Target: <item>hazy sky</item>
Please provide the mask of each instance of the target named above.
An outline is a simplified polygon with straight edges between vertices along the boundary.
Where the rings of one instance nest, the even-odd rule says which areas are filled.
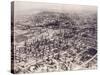
[[[70,11],[73,12],[74,11],[75,12],[79,12],[88,11],[92,12],[97,10],[97,7],[96,6],[92,6],[80,5],[75,5],[65,4],[61,4],[47,3],[41,3],[31,2],[17,1],[16,0],[14,7],[15,8],[15,12],[16,14],[29,13],[35,13],[39,11],[47,10],[56,11],[60,11],[67,12],[65,11],[70,12]]]

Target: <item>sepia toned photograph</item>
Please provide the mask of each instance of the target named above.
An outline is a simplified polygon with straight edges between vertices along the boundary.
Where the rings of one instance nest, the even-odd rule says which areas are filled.
[[[72,71],[79,70],[90,70],[97,69],[97,54],[98,50],[97,49],[97,7],[95,6],[68,4],[49,3],[37,2],[36,2],[15,1],[11,3],[11,72],[15,74],[26,73],[33,73],[52,72]]]

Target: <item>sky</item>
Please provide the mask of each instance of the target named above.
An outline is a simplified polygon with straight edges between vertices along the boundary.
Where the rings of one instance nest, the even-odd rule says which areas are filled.
[[[49,10],[53,11],[66,12],[79,12],[88,11],[93,12],[97,10],[97,7],[95,6],[79,5],[75,5],[67,4],[62,4],[48,3],[44,3],[30,2],[19,1],[15,1],[14,6],[15,15],[24,14],[28,14],[32,13],[32,14],[36,13],[40,11],[44,11],[48,10],[51,11]]]

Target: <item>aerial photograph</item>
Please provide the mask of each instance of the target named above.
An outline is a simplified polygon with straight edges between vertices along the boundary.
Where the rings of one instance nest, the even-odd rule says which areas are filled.
[[[11,3],[11,48],[12,46],[11,53],[11,72],[16,74],[25,73],[33,73],[52,72],[70,71],[81,70],[88,70],[97,69],[97,51],[98,53],[97,46],[97,8],[96,6],[86,5],[67,4],[51,3],[35,2],[15,1]]]

